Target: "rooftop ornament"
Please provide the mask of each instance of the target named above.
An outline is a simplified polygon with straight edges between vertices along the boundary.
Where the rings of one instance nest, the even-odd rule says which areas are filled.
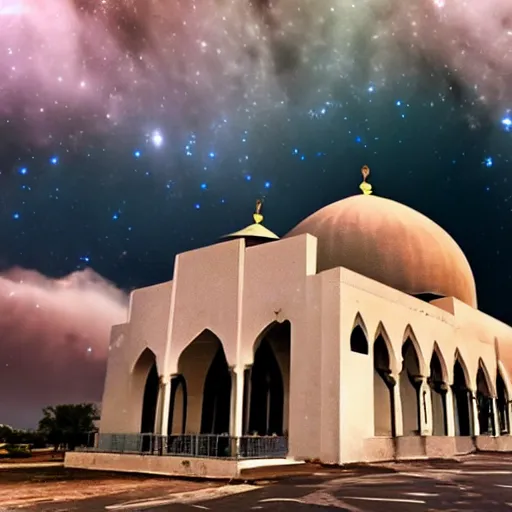
[[[372,185],[366,181],[370,173],[370,168],[366,165],[365,165],[361,168],[361,172],[363,177],[363,181],[360,185],[360,187],[359,187],[364,195],[369,195],[373,194],[372,187]]]
[[[279,237],[262,225],[264,218],[262,211],[263,202],[259,199],[256,202],[256,207],[253,216],[254,224],[250,225],[243,229],[234,233],[232,233],[223,237],[225,239],[230,239],[245,238],[247,246],[255,245],[279,239]]]

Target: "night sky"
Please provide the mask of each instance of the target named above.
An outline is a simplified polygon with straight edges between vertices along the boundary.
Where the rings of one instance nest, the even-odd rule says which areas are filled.
[[[427,215],[449,232],[465,251],[476,278],[480,309],[511,324],[512,183],[509,179],[512,154],[512,23],[512,4],[507,0],[235,0],[0,0],[0,267],[6,272],[0,280],[0,422],[22,427],[35,426],[44,404],[101,399],[109,325],[124,322],[126,294],[130,289],[172,279],[174,254],[216,242],[220,236],[250,224],[256,198],[264,199],[265,225],[281,236],[309,214],[331,202],[359,192],[360,168],[367,163],[375,194],[397,200]]]

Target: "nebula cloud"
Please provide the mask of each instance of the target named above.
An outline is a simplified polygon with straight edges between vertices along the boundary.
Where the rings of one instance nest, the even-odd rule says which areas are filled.
[[[76,272],[62,279],[52,280],[36,272],[17,268],[0,276],[0,423],[26,428],[35,427],[41,416],[41,409],[47,405],[62,403],[101,402],[111,325],[126,322],[127,308],[127,296],[91,270]]]
[[[507,84],[512,71],[512,3],[506,0],[366,0],[355,2],[351,0],[204,0],[200,2],[173,0],[0,0],[0,116],[27,119],[40,135],[60,128],[68,132],[121,123],[134,116],[172,118],[177,130],[188,130],[211,124],[226,115],[253,119],[258,112],[272,110],[279,116],[288,105],[307,109],[312,102],[335,98],[337,90],[373,84],[392,87],[394,80],[406,75],[421,82],[423,74],[441,73],[453,94],[468,94],[476,101],[502,110],[509,108],[512,97]]]

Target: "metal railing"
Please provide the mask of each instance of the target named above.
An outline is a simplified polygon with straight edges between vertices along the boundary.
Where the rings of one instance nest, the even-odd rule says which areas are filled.
[[[77,451],[112,453],[139,454],[169,456],[233,459],[258,459],[283,458],[287,456],[288,450],[288,438],[283,436],[251,436],[233,437],[226,435],[176,435],[164,436],[152,434],[105,434],[91,436],[87,444],[76,448]]]

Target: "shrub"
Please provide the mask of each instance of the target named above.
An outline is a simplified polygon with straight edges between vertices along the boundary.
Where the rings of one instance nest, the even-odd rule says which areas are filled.
[[[6,448],[7,453],[7,457],[12,458],[28,458],[32,456],[29,445],[7,445]]]

